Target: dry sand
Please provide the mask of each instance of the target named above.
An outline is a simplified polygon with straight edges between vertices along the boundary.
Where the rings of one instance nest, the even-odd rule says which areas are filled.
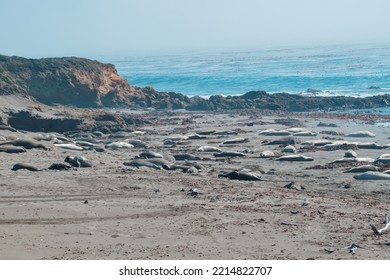
[[[390,181],[357,181],[351,173],[342,173],[349,167],[339,167],[331,169],[306,169],[344,156],[345,150],[325,151],[313,150],[302,153],[315,159],[311,162],[284,162],[259,157],[261,151],[271,150],[280,155],[282,147],[264,145],[264,141],[280,137],[259,135],[260,131],[270,128],[283,129],[288,128],[273,121],[286,116],[250,116],[243,114],[214,114],[177,113],[162,115],[163,125],[137,127],[146,133],[136,138],[143,140],[151,147],[147,150],[161,153],[167,156],[186,152],[206,158],[196,161],[206,168],[197,174],[186,174],[179,170],[171,171],[129,167],[122,164],[146,149],[138,148],[116,151],[71,151],[52,146],[54,142],[44,142],[51,150],[32,149],[20,154],[0,153],[0,259],[390,259],[390,235],[386,232],[377,237],[370,228],[370,224],[381,225],[385,213],[389,211]],[[329,130],[345,133],[361,130],[369,130],[376,134],[375,138],[346,138],[342,136],[330,136],[350,141],[375,142],[382,145],[389,144],[390,129],[351,119],[325,119],[300,115],[300,119],[304,127],[319,134],[311,137],[297,137],[303,141],[329,136],[318,132]],[[12,166],[19,162],[28,163],[39,168],[46,168],[53,162],[62,162],[67,155],[82,155],[92,160],[94,167],[59,171],[46,170],[38,172],[24,170],[12,171]],[[239,130],[239,135],[211,136],[203,140],[194,140],[172,147],[163,145],[163,140],[174,134],[185,134],[209,129],[222,130]],[[216,158],[210,153],[197,152],[198,147],[205,145],[217,146],[225,140],[237,137],[249,138],[249,142],[220,148],[226,151],[248,152],[244,158]],[[264,170],[263,181],[240,181],[217,177],[219,173],[249,166],[254,170]],[[385,153],[390,153],[390,149],[380,150],[360,149],[357,156],[375,158]],[[0,136],[28,138],[38,135],[34,133],[13,132],[2,130]],[[303,190],[288,189],[283,186],[293,181],[303,186]],[[361,245],[354,255],[344,248],[352,243]],[[338,124],[336,128],[316,126],[320,121]],[[197,189],[200,194],[191,197],[189,189]],[[308,205],[302,206],[304,201],[308,201]]]

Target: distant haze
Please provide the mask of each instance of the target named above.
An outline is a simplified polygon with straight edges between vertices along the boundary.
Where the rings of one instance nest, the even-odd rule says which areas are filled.
[[[193,51],[232,50],[258,49],[263,47],[282,46],[306,46],[328,44],[383,43],[390,41],[390,1],[386,0],[210,0],[68,0],[64,1],[42,0],[0,0],[0,15],[0,54],[33,57],[64,56],[79,56],[96,57],[102,55],[143,55]]]

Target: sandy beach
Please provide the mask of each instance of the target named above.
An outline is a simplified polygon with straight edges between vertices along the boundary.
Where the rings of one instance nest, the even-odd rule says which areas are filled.
[[[390,180],[357,180],[353,178],[357,173],[343,173],[349,168],[368,163],[360,162],[329,164],[332,160],[343,158],[347,147],[328,150],[302,143],[313,139],[343,140],[353,142],[375,142],[384,149],[355,149],[358,158],[376,158],[389,152],[390,131],[365,120],[349,118],[330,119],[310,114],[268,116],[242,113],[214,114],[176,112],[160,114],[160,124],[135,127],[139,132],[113,136],[102,134],[94,139],[101,148],[111,142],[132,138],[142,140],[149,148],[138,147],[115,150],[107,148],[101,153],[93,149],[80,151],[68,150],[54,145],[58,140],[40,141],[48,150],[34,148],[22,153],[0,153],[0,259],[295,259],[390,259],[388,231],[376,236],[370,226],[383,227],[384,214],[389,211]],[[195,173],[184,173],[181,169],[169,170],[123,165],[145,151],[153,151],[161,154],[170,161],[178,154],[192,154],[199,159],[186,161],[199,164]],[[281,136],[268,136],[258,134],[267,129],[284,130],[297,126],[313,132],[315,136],[293,136],[301,142],[294,144],[298,154],[313,157],[313,161],[279,161],[284,145],[265,145]],[[64,163],[65,156],[84,156],[93,162],[93,168],[73,168],[63,171],[46,169],[53,163]],[[244,168],[261,177],[261,181],[231,180],[217,175]],[[2,143],[14,139],[38,139],[42,134],[29,132],[1,130]],[[245,156],[235,157],[215,157],[212,152],[198,152],[199,146],[215,146],[226,152],[241,152]],[[44,170],[36,172],[25,170],[11,170],[15,163],[26,163]],[[355,131],[371,131],[376,137],[365,138],[344,136]],[[205,139],[188,139],[177,137],[203,132]],[[224,141],[238,138],[247,139],[243,143],[220,145]],[[267,150],[274,152],[275,157],[261,158],[260,153]],[[351,251],[347,247],[354,243],[362,247]],[[321,122],[335,127],[317,126]],[[380,171],[387,170],[383,164]],[[176,164],[186,163],[176,160]]]

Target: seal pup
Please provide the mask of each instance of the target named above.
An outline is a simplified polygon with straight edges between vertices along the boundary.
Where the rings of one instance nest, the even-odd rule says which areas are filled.
[[[357,175],[354,176],[354,179],[359,180],[390,180],[390,174],[385,173],[381,172],[373,171],[367,171],[367,172]]]
[[[278,161],[312,161],[315,160],[311,157],[306,156],[302,155],[284,155],[286,156],[282,156],[276,159]]]
[[[16,164],[12,167],[13,172],[14,171],[15,171],[19,170],[24,169],[35,172],[38,171],[42,171],[34,166],[27,164],[22,163],[18,163]]]
[[[70,164],[71,166],[76,167],[81,167],[83,168],[88,167],[92,167],[92,162],[88,159],[84,157],[80,156],[74,156],[76,157],[71,156],[67,156],[64,161]]]
[[[47,150],[49,149],[44,145],[40,143],[38,143],[28,139],[17,139],[15,140],[9,141],[0,143],[0,145],[5,145],[20,146],[25,148],[26,149],[30,149],[37,148]]]
[[[234,171],[226,173],[220,174],[219,173],[218,178],[224,177],[232,180],[236,180],[255,181],[262,181],[262,179],[258,176],[252,173],[245,170],[240,170],[238,171]]]

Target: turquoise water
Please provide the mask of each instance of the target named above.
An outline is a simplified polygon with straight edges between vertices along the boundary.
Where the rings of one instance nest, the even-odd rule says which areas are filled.
[[[216,94],[231,95],[242,94],[248,91],[261,89],[270,92],[284,92],[300,94],[337,95],[365,96],[386,93],[390,93],[390,44],[379,46],[344,46],[301,48],[267,49],[243,52],[225,52],[191,53],[160,56],[134,56],[105,58],[104,60],[115,64],[119,73],[127,79],[131,85],[142,86],[151,86],[160,91],[172,91],[182,93],[189,96],[208,96]]]

